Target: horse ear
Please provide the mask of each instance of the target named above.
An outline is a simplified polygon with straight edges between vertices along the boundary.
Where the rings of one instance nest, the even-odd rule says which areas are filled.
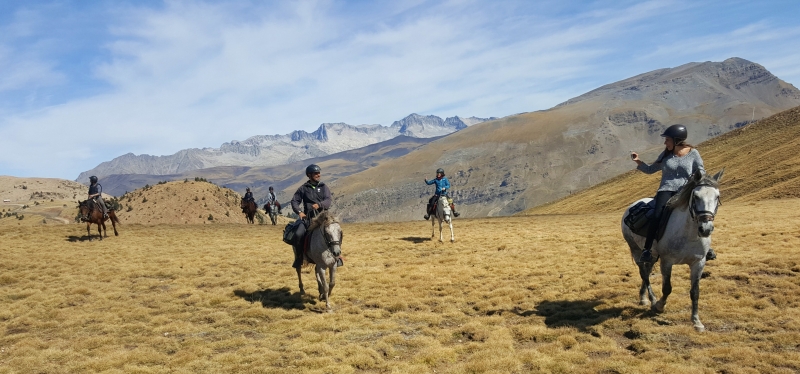
[[[699,182],[703,177],[703,172],[699,169],[695,171],[693,175],[693,178],[695,182]]]
[[[723,166],[723,169],[718,172],[718,173],[713,176],[713,178],[715,181],[719,182],[721,178],[723,175],[725,169]]]

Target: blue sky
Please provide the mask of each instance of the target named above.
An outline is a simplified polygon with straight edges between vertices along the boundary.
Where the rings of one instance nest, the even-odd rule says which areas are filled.
[[[297,129],[312,131],[325,122],[387,125],[411,113],[488,117],[545,109],[600,86],[652,70],[698,61],[721,61],[732,56],[759,63],[785,81],[800,86],[800,1],[502,1],[6,1],[0,2],[0,175],[76,178],[79,173],[125,153],[164,155],[186,148],[218,147],[221,143],[257,135],[284,134]]]

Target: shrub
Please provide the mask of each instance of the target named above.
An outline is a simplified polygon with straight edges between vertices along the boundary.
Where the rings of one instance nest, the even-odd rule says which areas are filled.
[[[27,188],[27,186],[26,185],[22,185],[22,189],[26,190]]]
[[[207,220],[212,221],[214,219],[212,214],[209,214],[208,218],[207,219]]]
[[[142,201],[142,203],[146,203],[148,201],[146,197],[144,197]]]
[[[130,205],[128,205],[126,211],[127,212],[129,212],[133,210],[132,206]]]
[[[18,220],[22,220],[24,219],[24,215],[18,215],[17,218]]]
[[[225,214],[227,217],[230,217],[229,211],[226,211]]]

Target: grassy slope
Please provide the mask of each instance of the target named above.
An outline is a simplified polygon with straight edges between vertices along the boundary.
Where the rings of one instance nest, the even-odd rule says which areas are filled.
[[[725,171],[721,188],[721,196],[723,203],[736,200],[747,201],[793,197],[800,197],[800,122],[800,106],[780,113],[702,143],[698,147],[708,171],[714,173],[724,167]],[[638,198],[654,195],[661,177],[660,173],[649,175],[634,170],[554,202],[526,210],[523,214],[540,214],[621,211]],[[632,169],[635,164],[631,162]]]

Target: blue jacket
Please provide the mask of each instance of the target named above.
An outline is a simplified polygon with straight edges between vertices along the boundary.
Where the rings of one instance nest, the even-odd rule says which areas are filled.
[[[435,195],[439,196],[442,195],[448,196],[448,193],[451,186],[449,181],[446,176],[441,179],[424,180],[426,184],[429,185],[435,184],[436,186]]]

